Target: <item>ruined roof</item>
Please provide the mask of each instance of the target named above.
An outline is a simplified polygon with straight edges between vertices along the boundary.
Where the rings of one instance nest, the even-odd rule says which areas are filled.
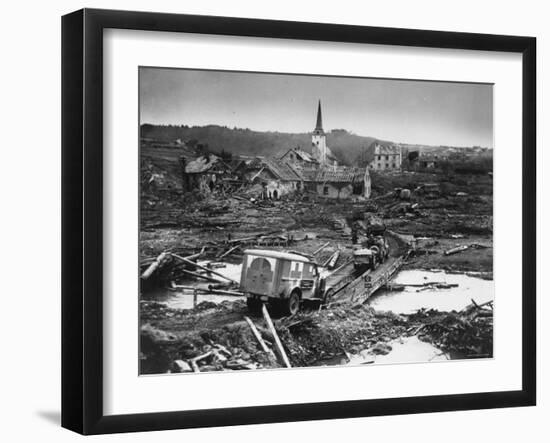
[[[280,158],[282,159],[290,152],[292,152],[303,159],[303,160],[307,162],[315,163],[318,161],[314,158],[313,158],[311,154],[299,148],[291,148]]]
[[[384,145],[377,143],[375,146],[375,152],[374,150],[375,155],[395,155],[400,154],[401,150],[401,147],[396,145]]]
[[[201,173],[206,172],[210,169],[220,161],[221,161],[219,157],[215,155],[211,154],[208,156],[201,156],[185,164],[185,173]]]
[[[366,172],[366,168],[342,167],[338,167],[334,168],[330,168],[320,169],[317,174],[315,178],[315,182],[327,182],[340,183],[362,181]]]
[[[364,179],[365,173],[369,173],[367,168],[360,168],[341,166],[337,166],[335,167],[330,167],[312,170],[304,170],[300,171],[304,181],[308,182],[331,183],[349,183],[361,181]]]
[[[308,182],[314,182],[316,178],[318,171],[318,169],[305,169],[300,171],[300,173],[303,179],[303,181]]]
[[[268,169],[279,179],[285,181],[299,181],[303,179],[300,174],[287,163],[281,160],[270,158],[266,158],[262,160],[263,165]]]

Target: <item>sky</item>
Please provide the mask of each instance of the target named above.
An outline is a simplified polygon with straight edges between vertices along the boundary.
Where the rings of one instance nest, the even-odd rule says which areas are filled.
[[[401,143],[436,145],[493,147],[493,85],[481,84],[297,75],[175,69],[141,67],[140,72],[140,123],[202,126],[211,124],[255,130],[300,133],[311,132],[315,126],[318,100],[321,100],[324,130],[345,129],[356,134]]]

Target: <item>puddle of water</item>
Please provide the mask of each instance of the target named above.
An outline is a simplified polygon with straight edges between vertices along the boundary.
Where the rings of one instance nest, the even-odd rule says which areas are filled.
[[[352,357],[349,364],[365,364],[367,361],[376,364],[414,363],[421,362],[444,361],[451,359],[450,357],[431,344],[421,341],[415,336],[407,337],[392,341],[388,343],[393,349],[386,355],[374,355],[363,352],[360,355]]]
[[[381,290],[369,300],[369,305],[377,310],[390,311],[401,314],[409,314],[423,308],[428,309],[432,308],[441,311],[461,310],[470,304],[472,299],[477,303],[483,303],[494,299],[494,281],[461,274],[449,274],[443,271],[404,270],[400,272],[393,281],[393,283],[405,285],[405,289],[401,291],[395,291]],[[451,284],[458,284],[458,287],[443,289],[406,286],[412,284],[421,284],[428,282],[441,282]]]
[[[219,264],[224,265],[224,267],[217,268],[215,267],[211,268],[218,273],[234,280],[238,282],[240,281],[241,274],[242,264],[238,264],[226,263],[219,262]],[[213,274],[209,277],[211,277],[222,282],[228,282],[225,279]],[[201,265],[206,266],[209,261],[198,261],[197,263]],[[207,282],[205,286],[209,286]],[[218,264],[218,262],[215,263]]]
[[[147,294],[147,299],[155,300],[161,303],[165,303],[169,308],[176,309],[192,309],[194,306],[194,298],[192,290],[177,289],[173,290],[166,288],[160,288]],[[213,267],[213,270],[236,281],[240,281],[242,264],[222,263],[225,267]],[[232,296],[216,294],[201,293],[197,295],[196,304],[206,301],[217,303],[228,301],[245,300],[245,297]],[[205,281],[199,281],[195,279],[186,279],[178,282],[178,284],[207,290],[209,285],[214,283]],[[210,277],[221,282],[228,282],[225,279],[212,273]],[[198,263],[204,266],[209,262],[203,261],[198,261]]]
[[[387,343],[392,349],[387,355],[377,355],[368,353],[366,349],[358,354],[346,357],[342,355],[323,362],[319,362],[319,365],[329,366],[340,365],[353,366],[371,364],[423,363],[430,362],[451,360],[450,356],[429,343],[424,342],[420,340],[415,336],[401,338]]]

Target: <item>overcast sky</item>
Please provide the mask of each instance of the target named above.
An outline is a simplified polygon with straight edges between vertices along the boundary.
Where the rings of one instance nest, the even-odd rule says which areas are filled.
[[[476,145],[493,147],[493,90],[492,85],[437,82],[290,75],[154,68],[140,68],[140,123],[199,126],[213,124],[263,131],[296,132],[311,132],[315,125],[318,99],[322,101],[323,123],[325,131],[337,128],[346,129],[357,134],[403,143],[462,146]]]

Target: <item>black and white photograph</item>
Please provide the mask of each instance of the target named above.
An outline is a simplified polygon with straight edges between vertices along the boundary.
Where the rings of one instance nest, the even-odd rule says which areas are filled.
[[[139,67],[139,145],[140,213],[139,252],[140,375],[307,367],[442,362],[493,358],[493,312],[496,300],[493,281],[493,84],[164,68]]]

